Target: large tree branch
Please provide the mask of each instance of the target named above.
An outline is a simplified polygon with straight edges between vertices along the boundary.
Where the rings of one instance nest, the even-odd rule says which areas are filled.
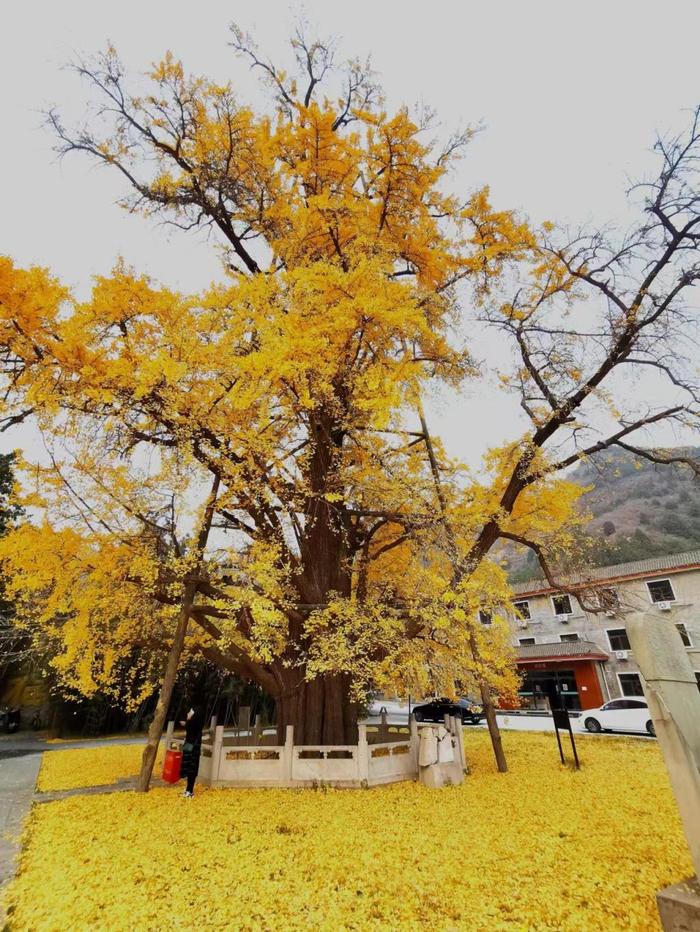
[[[565,582],[557,578],[551,567],[542,547],[536,542],[526,537],[499,529],[497,537],[512,541],[526,547],[534,552],[547,581],[551,588],[568,595],[576,597],[585,612],[598,613],[605,610],[602,606],[589,602],[586,594],[596,587],[590,582],[574,584]]]

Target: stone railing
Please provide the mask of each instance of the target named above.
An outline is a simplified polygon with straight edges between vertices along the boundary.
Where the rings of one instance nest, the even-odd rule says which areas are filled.
[[[257,741],[253,742],[253,735],[227,734],[222,726],[214,725],[203,737],[199,776],[201,782],[209,786],[286,787],[310,787],[322,785],[341,787],[373,786],[406,780],[415,780],[418,776],[419,725],[412,718],[409,726],[358,725],[358,744],[342,746],[294,745],[293,726],[287,726],[285,744],[268,743],[271,736],[267,734],[256,735]],[[454,754],[454,778],[460,780],[465,766],[461,722],[446,716],[445,725],[449,732]],[[165,735],[165,748],[177,748],[181,746],[183,738],[174,736],[172,721]]]

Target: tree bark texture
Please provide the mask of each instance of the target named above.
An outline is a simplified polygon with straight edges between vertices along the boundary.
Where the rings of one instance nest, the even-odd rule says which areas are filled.
[[[276,696],[278,740],[283,743],[287,724],[294,727],[294,745],[355,745],[358,739],[357,716],[357,705],[350,699],[348,679],[339,675],[328,675],[290,685],[289,691]]]

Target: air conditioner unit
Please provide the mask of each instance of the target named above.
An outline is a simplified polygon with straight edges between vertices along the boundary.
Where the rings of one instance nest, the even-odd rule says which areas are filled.
[[[615,617],[615,612],[610,610],[608,610],[604,613],[606,617],[613,618]]]
[[[671,603],[667,601],[662,601],[657,603],[657,608],[661,611],[671,611]]]
[[[619,661],[624,661],[628,660],[629,650],[616,650],[615,653],[616,659]]]
[[[568,624],[568,623],[571,618],[573,614],[574,613],[566,613],[558,615],[558,617],[561,622],[561,623]]]
[[[528,626],[528,621],[525,619],[518,619],[517,621],[517,625],[519,628],[526,629]]]

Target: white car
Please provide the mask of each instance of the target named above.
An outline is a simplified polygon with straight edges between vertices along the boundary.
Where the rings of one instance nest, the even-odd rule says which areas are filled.
[[[654,726],[650,716],[647,701],[643,698],[630,697],[611,700],[598,708],[582,711],[579,720],[581,726],[590,732],[597,733],[603,731],[638,732],[655,736]]]

